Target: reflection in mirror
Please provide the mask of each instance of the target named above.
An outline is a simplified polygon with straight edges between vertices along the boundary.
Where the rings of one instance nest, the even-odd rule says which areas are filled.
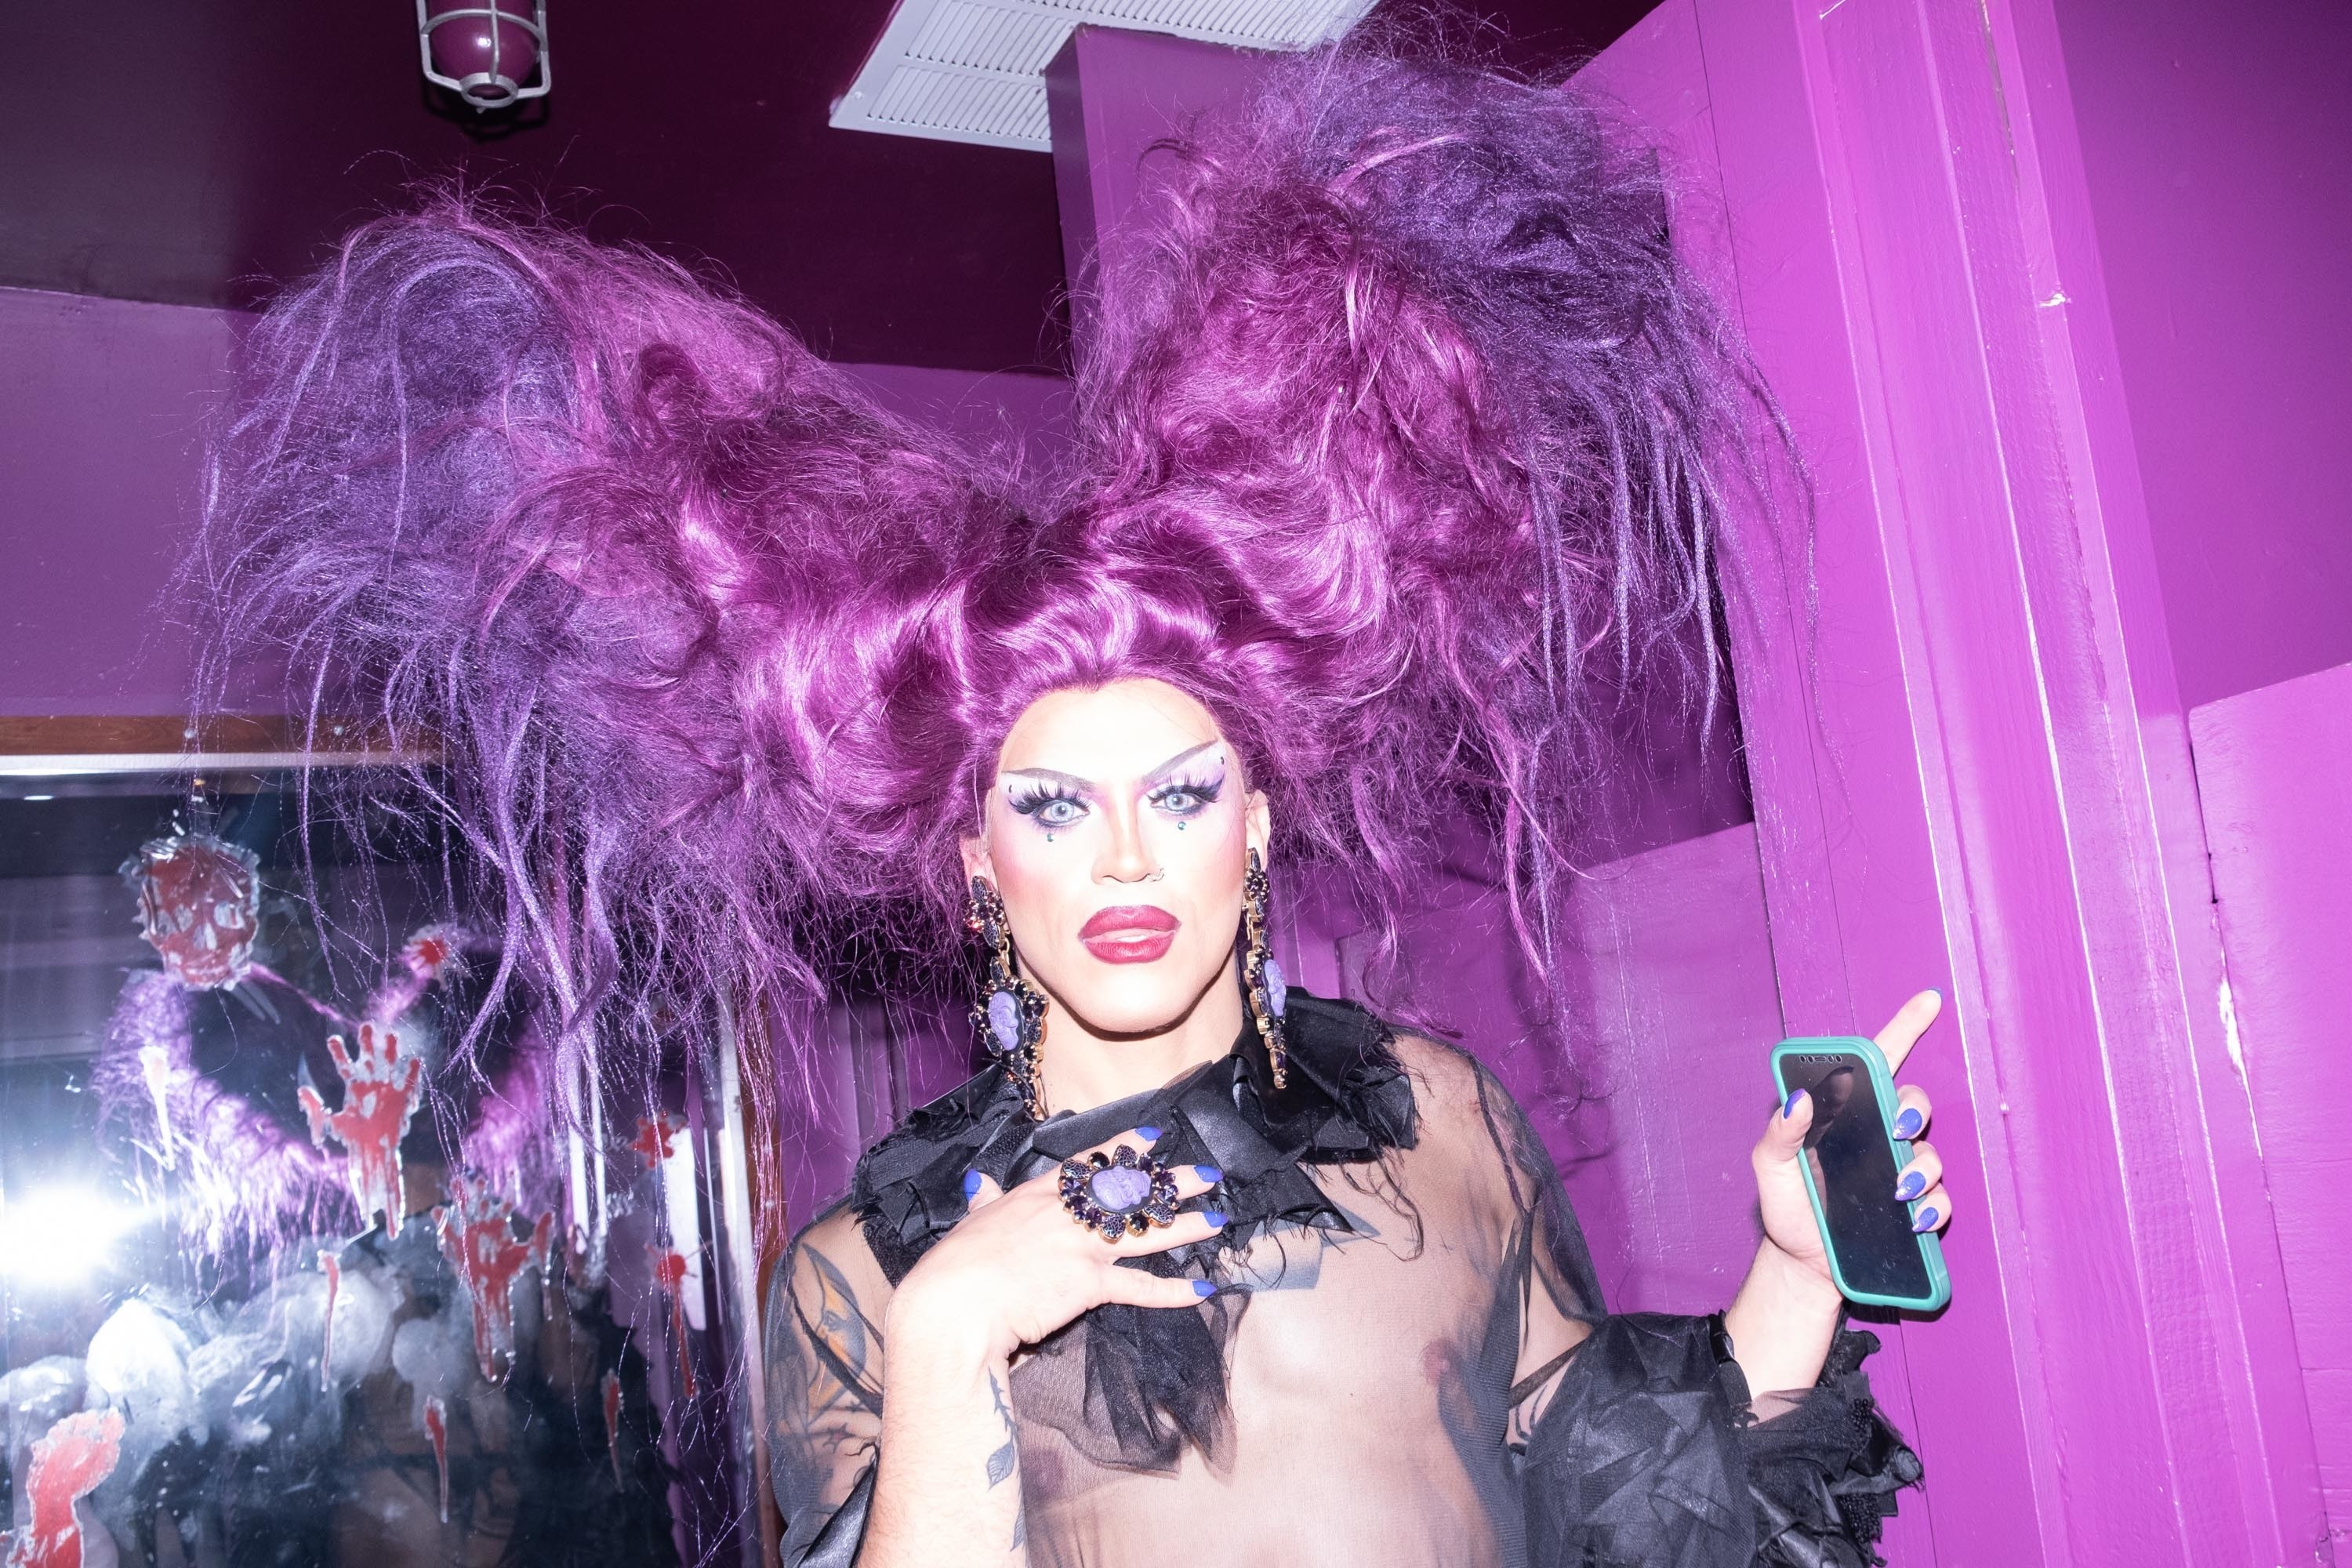
[[[459,894],[458,853],[396,809],[294,829],[293,779],[258,774],[190,795],[177,778],[144,776],[0,780],[0,1516],[10,1565],[563,1563],[659,1564],[741,1554],[743,1480],[729,1368],[733,1328],[711,1258],[728,1256],[714,1177],[731,1125],[683,1058],[632,1085],[600,1082],[526,995],[483,1012],[501,956]]]

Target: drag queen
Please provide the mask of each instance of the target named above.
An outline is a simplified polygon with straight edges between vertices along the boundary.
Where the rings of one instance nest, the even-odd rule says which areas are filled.
[[[1458,68],[1342,51],[1282,67],[1249,110],[1160,155],[1150,236],[1084,357],[1076,457],[1042,483],[886,417],[769,320],[667,264],[454,204],[368,226],[260,323],[247,347],[248,395],[218,444],[201,563],[237,638],[274,638],[315,715],[366,710],[440,764],[419,774],[467,837],[505,919],[509,993],[541,1001],[613,1069],[709,1019],[714,997],[761,998],[780,1021],[876,983],[965,987],[988,1066],[867,1152],[844,1201],[801,1229],[777,1268],[767,1318],[771,1457],[788,1565],[1282,1564],[1286,1567],[1861,1564],[1918,1462],[1874,1410],[1793,1163],[1811,1105],[1771,1107],[1753,1159],[1765,1237],[1744,1284],[1713,1317],[1610,1316],[1546,1148],[1475,1054],[1286,984],[1268,945],[1269,900],[1303,868],[1345,879],[1373,933],[1391,937],[1440,830],[1466,820],[1491,836],[1520,946],[1541,975],[1606,706],[1667,684],[1714,703],[1719,518],[1771,453],[1769,411],[1720,318],[1670,253],[1656,163],[1570,94]],[[1925,994],[1879,1037],[1898,1063],[1936,1011]],[[1923,1225],[1949,1217],[1934,1151],[1920,1144]]]

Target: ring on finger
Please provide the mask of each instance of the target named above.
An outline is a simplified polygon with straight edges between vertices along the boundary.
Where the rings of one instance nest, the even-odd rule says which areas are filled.
[[[1173,1222],[1179,1202],[1175,1176],[1161,1162],[1122,1143],[1112,1155],[1098,1152],[1065,1161],[1059,1175],[1060,1202],[1075,1222],[1097,1233],[1105,1242],[1115,1242],[1126,1236],[1140,1236],[1152,1226],[1165,1227]]]

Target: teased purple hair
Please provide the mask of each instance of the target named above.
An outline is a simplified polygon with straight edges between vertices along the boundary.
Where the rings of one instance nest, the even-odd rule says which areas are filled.
[[[722,987],[823,994],[850,952],[952,963],[961,889],[955,841],[975,829],[980,782],[1018,712],[1046,689],[1156,675],[1204,701],[1274,804],[1278,854],[1339,867],[1385,933],[1437,820],[1469,805],[1496,826],[1535,955],[1606,698],[1666,663],[1714,703],[1712,574],[1721,473],[1742,474],[1759,394],[1720,315],[1670,252],[1657,161],[1567,90],[1339,48],[1278,65],[1252,105],[1171,143],[1147,244],[1119,278],[1080,375],[1080,449],[1048,497],[1023,496],[1012,472],[882,413],[773,322],[669,263],[448,200],[355,231],[334,263],[279,300],[247,343],[246,397],[215,449],[201,563],[236,638],[275,637],[306,677],[312,718],[364,701],[393,736],[450,764],[419,774],[496,873],[509,966],[522,961],[576,1023],[601,1010],[650,1029]]]
[[[126,976],[92,1070],[103,1123],[123,1127],[173,1167],[182,1197],[174,1209],[186,1240],[209,1258],[257,1253],[296,1234],[349,1226],[355,1213],[336,1158],[321,1152],[258,1108],[209,1078],[194,1066],[191,990],[162,972],[136,971]]]

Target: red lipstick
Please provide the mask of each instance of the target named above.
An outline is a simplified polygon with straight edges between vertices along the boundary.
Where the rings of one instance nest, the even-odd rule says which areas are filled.
[[[1097,960],[1110,963],[1137,963],[1155,962],[1169,952],[1181,922],[1166,910],[1149,905],[1108,907],[1095,913],[1078,931],[1079,940]]]

